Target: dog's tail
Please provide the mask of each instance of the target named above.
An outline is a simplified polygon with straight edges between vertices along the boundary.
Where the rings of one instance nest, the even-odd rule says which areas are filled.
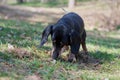
[[[69,12],[64,9],[64,8],[61,8],[65,13],[66,14]]]

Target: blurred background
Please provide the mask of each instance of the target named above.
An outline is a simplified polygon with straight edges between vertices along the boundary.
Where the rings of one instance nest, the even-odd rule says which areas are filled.
[[[91,30],[92,29],[103,30],[110,31],[108,30],[119,29],[120,27],[120,8],[120,0],[0,0],[0,16],[5,18],[20,19],[26,20],[40,22],[38,21],[50,24],[56,22],[59,18],[65,14],[65,12],[60,8],[64,8],[67,12],[75,12],[79,14],[83,18],[85,22],[86,28]]]

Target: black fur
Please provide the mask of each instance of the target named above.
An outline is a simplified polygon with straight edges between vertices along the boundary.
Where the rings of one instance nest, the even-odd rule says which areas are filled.
[[[85,42],[86,34],[84,27],[84,23],[81,17],[77,14],[73,12],[71,12],[69,13],[64,15],[56,24],[46,27],[42,34],[42,37],[40,47],[44,45],[44,44],[47,40],[49,35],[51,34],[51,38],[54,50],[53,49],[53,53],[52,57],[53,59],[57,59],[60,53],[61,49],[65,46],[70,46],[71,53],[72,55],[74,54],[76,56],[78,54],[80,46],[80,44],[82,44],[83,50],[87,51]]]

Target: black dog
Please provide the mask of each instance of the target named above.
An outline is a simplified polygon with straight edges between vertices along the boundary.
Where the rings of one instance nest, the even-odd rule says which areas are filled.
[[[86,43],[85,44],[86,38],[86,32],[84,28],[84,23],[81,17],[75,13],[71,12],[69,13],[64,15],[56,24],[46,27],[42,34],[42,37],[40,47],[44,45],[45,42],[47,42],[48,37],[51,33],[51,37],[54,50],[53,51],[52,58],[56,60],[58,57],[61,51],[64,46],[70,46],[70,50],[71,52],[69,56],[69,59],[67,60],[71,61],[74,59],[72,58],[77,58],[77,56],[79,52],[80,44],[82,44],[82,47],[85,52],[87,52]]]

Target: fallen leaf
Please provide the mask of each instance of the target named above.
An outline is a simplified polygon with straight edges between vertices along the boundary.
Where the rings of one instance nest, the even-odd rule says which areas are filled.
[[[10,50],[14,49],[14,46],[10,44],[8,44],[8,49]]]

